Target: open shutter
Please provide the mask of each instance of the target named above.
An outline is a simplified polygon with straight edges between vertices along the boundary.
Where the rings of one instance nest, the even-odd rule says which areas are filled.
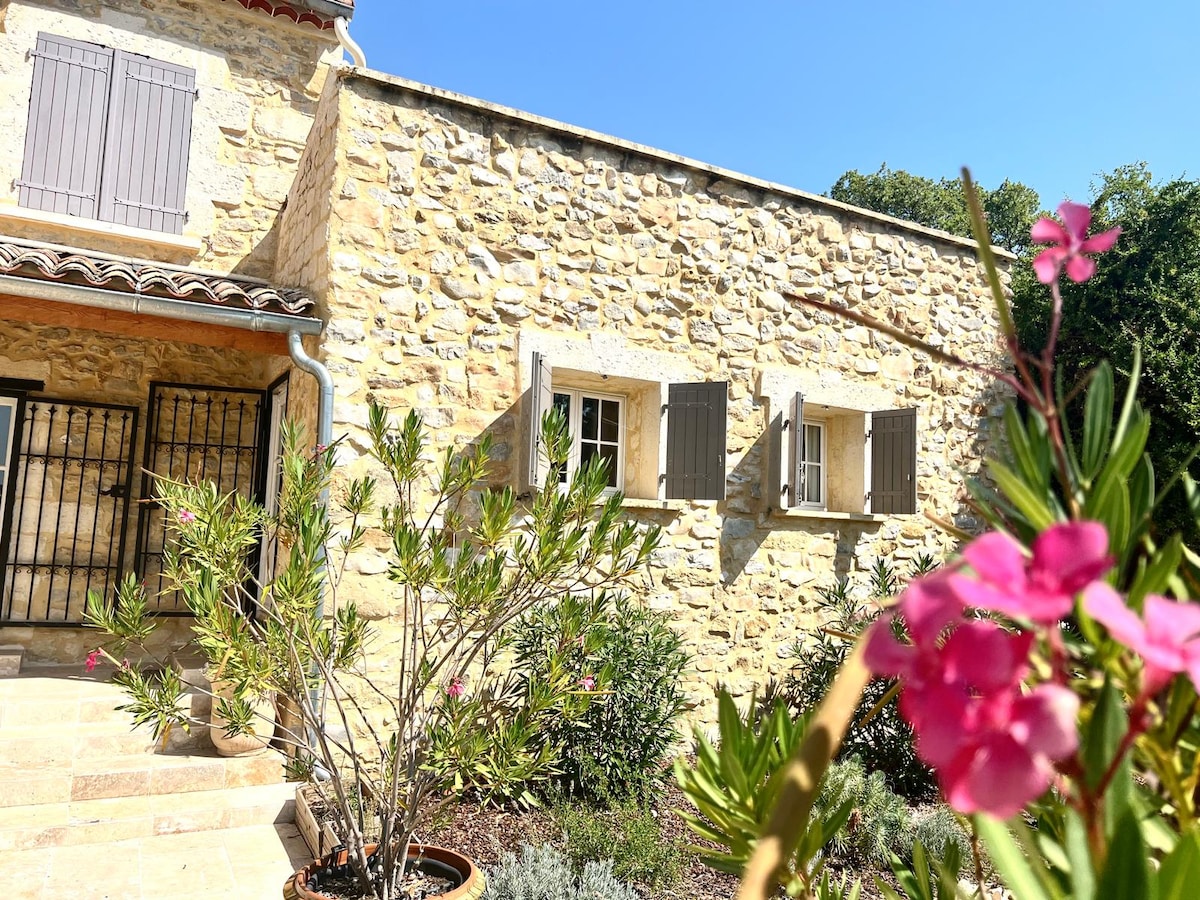
[[[912,514],[917,511],[916,492],[916,409],[902,409],[871,413],[871,483],[870,490],[871,512],[881,514]]]
[[[669,384],[667,411],[667,442],[665,484],[665,499],[723,500],[725,496],[725,464],[728,382]]]
[[[101,188],[100,219],[124,225],[176,234],[182,233],[185,218],[184,205],[193,105],[196,90],[194,70],[117,50],[113,64],[113,85]]]
[[[92,44],[39,33],[33,53],[34,69],[22,171],[18,184],[20,206],[63,214],[93,218],[97,216],[107,108],[114,51]]]
[[[530,397],[530,426],[528,483],[530,488],[540,488],[544,486],[549,475],[550,469],[549,459],[542,445],[542,422],[545,415],[551,408],[553,403],[552,368],[544,355],[534,351],[532,361]]]
[[[789,508],[800,507],[804,496],[804,475],[805,471],[803,453],[804,430],[803,423],[804,407],[803,394],[796,393],[790,404],[788,425],[785,431],[789,449],[789,466],[787,476],[787,504]]]

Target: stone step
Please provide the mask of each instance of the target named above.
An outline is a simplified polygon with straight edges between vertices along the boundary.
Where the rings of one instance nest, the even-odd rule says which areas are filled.
[[[0,808],[0,853],[49,847],[113,842],[162,835],[294,822],[294,784],[281,783],[191,792],[185,796],[157,794]]]
[[[68,765],[53,767],[42,764],[32,765],[0,766],[0,808],[130,796],[141,796],[172,793],[176,794],[282,783],[284,771],[281,755],[271,752],[252,757],[226,758],[216,756],[210,751],[208,755],[162,754],[136,754],[113,757],[77,757]]]
[[[0,678],[13,678],[20,674],[25,651],[23,647],[18,645],[0,645]]]
[[[82,723],[77,724],[52,724],[48,726],[20,726],[0,729],[0,766],[23,767],[41,766],[52,767],[71,766],[76,759],[115,757],[132,754],[151,754],[157,744],[147,729],[132,730],[126,725],[111,723]]]

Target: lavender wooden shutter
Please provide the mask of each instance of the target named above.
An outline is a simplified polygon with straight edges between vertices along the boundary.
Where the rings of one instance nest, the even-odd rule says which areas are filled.
[[[872,512],[884,514],[912,514],[917,511],[916,484],[916,409],[902,409],[871,413],[871,479],[870,496]]]
[[[105,149],[99,218],[118,224],[176,234],[182,233],[185,216],[184,206],[193,104],[196,93],[194,70],[119,51],[115,52],[108,135]]]
[[[542,446],[542,422],[545,415],[553,406],[552,368],[544,355],[535,351],[532,356],[532,364],[530,398],[530,428],[528,484],[531,489],[544,487],[550,471],[549,459]]]
[[[668,388],[665,493],[667,499],[724,500],[725,496],[725,480],[726,424],[728,382],[671,384]]]
[[[113,52],[101,46],[39,33],[33,53],[34,69],[21,177],[18,181],[18,203],[24,207],[88,218],[96,218]]]

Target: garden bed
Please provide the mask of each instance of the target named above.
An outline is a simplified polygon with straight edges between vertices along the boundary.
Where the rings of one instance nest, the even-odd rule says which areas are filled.
[[[468,801],[450,803],[439,812],[431,828],[416,836],[421,841],[451,848],[468,856],[482,869],[494,867],[505,853],[519,854],[523,845],[551,844],[566,849],[566,841],[562,830],[549,811],[542,809],[523,810],[512,807],[487,806]],[[673,783],[665,784],[655,811],[662,830],[662,841],[676,843],[680,848],[681,871],[678,883],[655,890],[639,884],[638,892],[649,900],[673,900],[686,894],[691,900],[731,900],[737,890],[738,878],[709,869],[684,848],[693,842],[693,836],[677,810],[688,808],[686,798]],[[334,838],[327,824],[329,816],[319,803],[301,802],[298,795],[297,823],[308,842],[312,836],[324,831],[326,843]]]

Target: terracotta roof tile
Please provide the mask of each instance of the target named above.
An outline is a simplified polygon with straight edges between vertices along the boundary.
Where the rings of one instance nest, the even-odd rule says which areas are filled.
[[[277,287],[261,281],[232,275],[194,271],[143,260],[110,257],[72,248],[47,245],[0,236],[0,274],[32,279],[84,285],[120,292],[170,298],[213,305],[279,313],[297,316],[310,316],[315,308],[315,302],[302,291]]]

